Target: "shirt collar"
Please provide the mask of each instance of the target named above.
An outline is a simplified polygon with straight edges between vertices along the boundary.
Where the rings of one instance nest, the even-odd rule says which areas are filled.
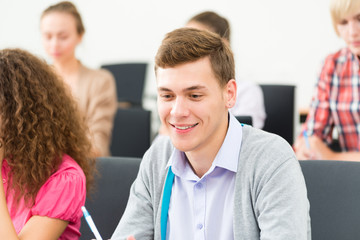
[[[238,162],[240,151],[242,140],[242,127],[238,120],[231,114],[229,112],[229,125],[227,133],[223,143],[221,147],[214,160],[213,165],[224,168],[233,172],[237,172]]]
[[[351,61],[357,63],[353,66],[358,66],[359,62],[359,60],[357,56],[351,52],[351,50],[347,47],[345,48],[343,48],[339,51],[341,51],[340,55],[337,60],[337,63],[342,63],[342,64],[346,62],[347,61]]]
[[[216,167],[220,167],[236,173],[238,166],[238,162],[240,151],[242,139],[242,126],[234,116],[229,112],[229,125],[227,133],[223,143],[216,156],[209,171],[211,171]],[[188,174],[192,172],[191,167],[186,158],[185,153],[175,148],[171,155],[166,167],[172,166],[172,170],[175,175],[194,180],[192,174]]]

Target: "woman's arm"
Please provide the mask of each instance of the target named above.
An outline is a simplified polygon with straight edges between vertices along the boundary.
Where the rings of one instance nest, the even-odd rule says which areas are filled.
[[[28,221],[20,232],[18,237],[13,239],[36,240],[48,240],[52,239],[57,240],[65,230],[69,222],[62,220],[48,217],[44,216],[32,216]]]
[[[36,240],[43,240],[58,239],[68,225],[67,221],[40,216],[34,216],[29,219],[18,236],[16,232],[9,214],[7,207],[5,194],[4,187],[2,183],[2,175],[1,171],[4,154],[3,146],[0,150],[0,180],[1,178],[0,190],[0,239],[13,240],[21,239]]]
[[[304,137],[300,137],[294,145],[295,151],[296,151],[296,155],[299,160],[335,160],[356,161],[360,161],[360,152],[350,151],[352,152],[335,152],[330,149],[319,137],[313,135],[313,136],[309,137],[309,144],[310,148],[307,147],[304,140]]]
[[[114,119],[117,107],[117,101],[115,81],[113,77],[110,73],[106,72],[101,75],[98,75],[98,78],[96,82],[91,88],[89,93],[90,97],[90,100],[87,107],[87,114],[86,118],[90,133],[92,137],[93,145],[93,150],[96,157],[109,155],[109,149]]]
[[[333,59],[330,54],[325,60],[320,73],[312,100],[308,115],[306,121],[302,126],[301,134],[296,140],[294,144],[294,148],[296,155],[299,160],[306,160],[316,158],[311,155],[315,153],[310,151],[305,143],[302,132],[306,131],[308,135],[315,135],[324,140],[328,138],[331,134],[333,126],[333,120],[331,115],[330,104],[330,90],[332,79],[334,75],[335,68],[335,64]]]
[[[347,152],[335,152],[330,149],[319,137],[315,136],[311,136],[309,139],[310,149],[313,149],[314,155],[316,159],[325,160],[337,160],[356,161],[360,161],[360,152],[351,151]]]
[[[0,235],[0,239],[8,239],[6,240],[18,239],[16,232],[11,220],[7,207],[5,195],[2,178],[2,170],[1,172],[4,155],[4,148],[3,145],[0,149],[0,181],[1,179],[0,186]]]

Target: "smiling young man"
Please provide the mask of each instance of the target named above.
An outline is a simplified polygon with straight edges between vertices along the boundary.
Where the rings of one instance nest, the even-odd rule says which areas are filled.
[[[156,239],[188,239],[226,240],[239,239],[310,239],[309,207],[304,179],[298,162],[290,146],[282,138],[245,125],[243,126],[227,111],[236,103],[236,87],[233,55],[228,45],[217,34],[190,28],[181,28],[167,34],[161,45],[155,58],[158,93],[158,106],[160,118],[170,137],[159,137],[144,156],[137,178],[132,186],[126,210],[112,238],[116,240],[125,239],[132,234],[137,240]]]

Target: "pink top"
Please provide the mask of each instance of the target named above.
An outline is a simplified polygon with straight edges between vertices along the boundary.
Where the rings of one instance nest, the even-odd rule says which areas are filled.
[[[79,239],[80,235],[81,235],[79,231],[80,227],[82,214],[81,207],[85,204],[86,192],[86,178],[81,168],[72,158],[67,155],[64,155],[62,164],[60,165],[58,170],[53,174],[50,177],[40,189],[36,197],[34,205],[30,208],[25,206],[23,199],[22,198],[16,207],[14,196],[12,190],[7,194],[8,175],[10,168],[5,160],[3,163],[2,174],[4,187],[8,209],[14,226],[18,235],[26,223],[33,215],[44,216],[65,220],[69,222],[67,227],[59,239]]]

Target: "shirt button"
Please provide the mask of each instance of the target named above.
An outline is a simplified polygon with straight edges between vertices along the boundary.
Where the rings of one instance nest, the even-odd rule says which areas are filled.
[[[203,226],[200,222],[198,225],[197,223],[197,228],[201,230],[203,227]]]
[[[199,189],[201,189],[203,187],[202,183],[199,183],[195,186]]]
[[[2,179],[2,182],[5,183],[6,183],[6,179]]]

